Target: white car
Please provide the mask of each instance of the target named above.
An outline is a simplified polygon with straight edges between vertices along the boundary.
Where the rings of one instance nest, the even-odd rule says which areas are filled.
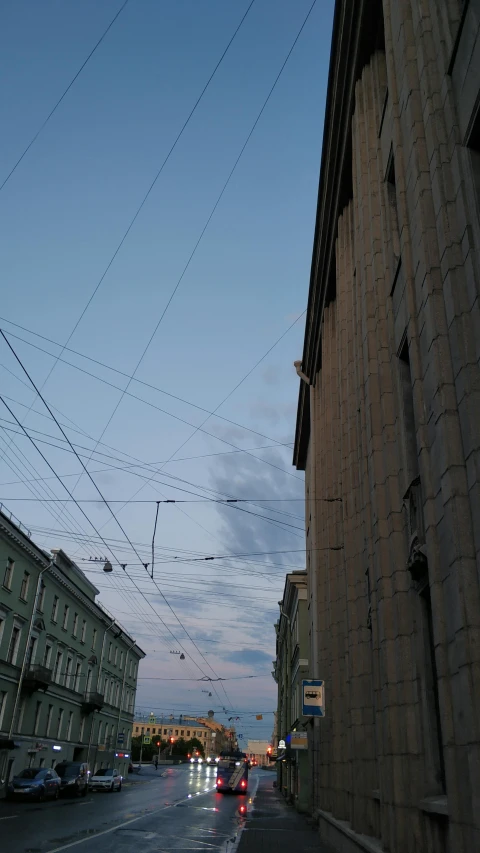
[[[91,790],[103,790],[111,792],[116,791],[120,792],[122,788],[122,783],[123,779],[120,773],[116,769],[108,768],[109,769],[103,768],[96,771],[95,775],[91,776],[89,782],[89,786]]]

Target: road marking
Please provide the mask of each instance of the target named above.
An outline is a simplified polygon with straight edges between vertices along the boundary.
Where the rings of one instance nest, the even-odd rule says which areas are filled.
[[[5,820],[12,819],[18,817],[18,815],[12,815],[8,816],[5,816],[0,818],[0,820]]]
[[[68,849],[91,840],[111,833],[115,831],[145,818],[151,817],[151,816],[174,806],[174,804],[167,806],[159,807],[141,815],[116,825],[110,828],[94,834],[91,834],[85,837],[45,852],[48,853],[59,853],[64,850]],[[188,798],[183,799],[177,802],[186,802]]]

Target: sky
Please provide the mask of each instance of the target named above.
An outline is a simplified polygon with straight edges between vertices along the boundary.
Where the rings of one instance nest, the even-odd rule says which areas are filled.
[[[0,45],[2,133],[0,140],[0,267],[2,281],[0,367],[0,425],[0,500],[29,530],[43,549],[63,548],[99,588],[99,600],[127,628],[147,654],[138,674],[137,713],[204,713],[211,708],[222,723],[232,717],[243,738],[271,736],[277,689],[272,677],[276,620],[287,571],[304,568],[303,477],[291,465],[299,380],[292,362],[301,357],[320,162],[334,0],[317,0],[265,107],[265,102],[313,2],[308,0],[107,0],[20,0],[3,6]],[[158,500],[177,501],[158,505],[152,575],[152,542]],[[85,65],[87,58],[120,9],[118,16]],[[103,573],[103,557],[110,559],[114,571]],[[82,69],[54,111],[54,107],[83,64]],[[192,117],[186,121],[215,69]],[[217,503],[228,496],[244,503]]]

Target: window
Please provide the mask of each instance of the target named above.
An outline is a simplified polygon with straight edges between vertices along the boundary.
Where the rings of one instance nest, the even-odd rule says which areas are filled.
[[[2,640],[4,628],[5,627],[6,615],[5,611],[0,611],[0,645]]]
[[[101,745],[102,743],[102,736],[103,722],[101,721],[99,721],[98,728],[98,744]]]
[[[72,670],[73,660],[71,656],[68,656],[67,659],[65,675],[65,686],[70,687],[70,685]]]
[[[410,365],[408,341],[405,340],[398,356],[398,363],[400,380],[401,392],[403,400],[403,433],[404,443],[405,465],[407,472],[407,481],[410,483],[418,474],[418,459],[416,437],[416,427],[414,409],[413,388]]]
[[[110,641],[109,645],[108,658],[108,662],[111,662],[112,656],[112,644]]]
[[[29,572],[25,571],[24,572],[21,585],[20,594],[20,598],[26,602],[28,594],[29,586],[30,576]]]
[[[156,734],[156,728],[152,728],[152,734]]]
[[[179,732],[179,730],[175,730],[175,735],[178,736]]]
[[[85,723],[85,717],[82,717],[81,722],[79,736],[79,741],[82,742],[83,742],[84,733]]]
[[[31,636],[27,656],[26,665],[29,666],[34,663],[35,659],[35,653],[37,642],[37,637]]]
[[[74,615],[73,621],[72,634],[75,638],[77,637],[78,625],[78,613],[75,612]]]
[[[51,725],[53,713],[53,705],[49,704],[48,708],[46,724],[46,736],[48,737],[50,734]]]
[[[60,739],[61,737],[63,723],[64,715],[64,709],[60,709],[59,712],[57,731],[56,737]]]
[[[88,669],[87,673],[86,686],[86,692],[90,691],[91,687],[92,677],[92,670]]]
[[[62,627],[65,631],[67,628],[69,613],[69,609],[70,609],[68,605],[65,605],[64,610],[62,626]]]
[[[92,639],[92,650],[95,650],[97,638],[97,629],[94,628],[93,630]]]
[[[44,607],[45,589],[45,585],[43,581],[41,581],[39,596],[37,608],[38,611],[43,612]]]
[[[80,688],[81,674],[81,670],[82,666],[81,662],[77,662],[76,667],[74,684],[73,689],[78,692],[79,692]]]
[[[19,734],[22,730],[23,722],[26,703],[26,699],[22,699],[21,701],[17,726]]]
[[[63,653],[61,651],[57,651],[53,673],[53,681],[58,683],[60,681],[61,669],[61,665]]]
[[[73,720],[73,711],[69,711],[69,715],[66,738],[67,740],[71,740],[71,735]]]
[[[0,730],[2,729],[4,716],[7,702],[7,692],[5,691],[0,691]]]
[[[34,723],[34,733],[36,736],[39,732],[39,723],[40,721],[42,702],[37,700],[36,705]]]
[[[87,623],[85,619],[84,619],[82,623],[81,640],[82,644],[83,643],[85,642],[86,630]]]
[[[50,666],[52,650],[52,645],[50,644],[46,644],[44,654],[43,664],[46,668]]]
[[[121,650],[120,657],[120,662],[119,666],[122,671],[123,668],[124,656],[124,652],[122,651]]]
[[[7,656],[7,663],[15,665],[18,652],[18,649],[21,631],[20,627],[13,625]]]
[[[118,655],[118,647],[115,647],[114,654],[114,663],[115,667],[117,665]]]
[[[59,597],[55,595],[53,601],[52,612],[51,617],[51,621],[56,623],[58,615]]]
[[[148,726],[146,729],[147,734],[148,733],[150,733],[150,729]]]
[[[163,732],[164,735],[167,735],[167,729],[164,729]]]
[[[180,736],[184,736],[184,730],[181,730],[180,734],[182,735]]]
[[[7,560],[4,577],[3,584],[4,587],[9,590],[11,589],[12,578],[15,564],[15,561],[9,557]]]
[[[132,677],[133,667],[133,662],[131,659],[130,664],[130,677]]]
[[[187,730],[187,736],[190,737],[190,730]]]

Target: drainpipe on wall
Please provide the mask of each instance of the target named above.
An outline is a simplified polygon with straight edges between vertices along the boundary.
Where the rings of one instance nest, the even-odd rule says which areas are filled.
[[[104,631],[101,653],[100,661],[97,674],[96,683],[96,692],[99,693],[99,685],[100,681],[103,662],[105,645],[106,636],[108,632],[113,626],[115,623],[115,618],[108,627]],[[93,736],[95,719],[95,710],[92,715],[92,721],[87,752],[87,764],[89,764],[90,753]]]
[[[120,727],[122,709],[124,704],[124,699],[125,683],[128,667],[128,657],[129,653],[136,643],[134,640],[127,650],[125,658],[125,666],[121,693],[120,704],[117,723],[116,732],[116,746],[118,743],[119,725]]]

